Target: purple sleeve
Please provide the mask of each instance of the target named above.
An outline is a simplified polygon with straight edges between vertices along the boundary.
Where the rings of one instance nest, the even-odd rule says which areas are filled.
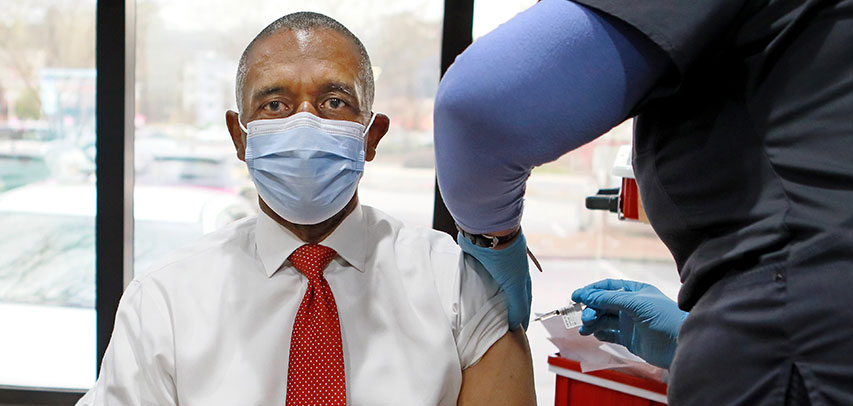
[[[543,0],[474,43],[459,56],[442,79],[435,102],[435,143],[437,176],[443,199],[456,222],[465,230],[475,233],[487,233],[516,227],[520,224],[526,180],[534,167],[552,161],[599,136],[626,119],[632,110],[669,66],[669,60],[663,52],[639,32],[619,21],[567,0]]]

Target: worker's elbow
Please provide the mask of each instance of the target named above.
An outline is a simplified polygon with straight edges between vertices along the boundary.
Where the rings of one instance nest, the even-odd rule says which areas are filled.
[[[440,139],[454,136],[454,132],[460,127],[465,126],[465,118],[471,116],[469,111],[471,104],[470,97],[463,84],[454,78],[455,70],[449,70],[445,77],[440,83],[436,97],[434,107],[435,136],[438,143]]]
[[[477,157],[483,153],[485,138],[494,133],[484,124],[489,121],[477,104],[482,102],[476,94],[478,84],[466,80],[470,64],[457,61],[448,71],[440,84],[436,97],[434,109],[434,138],[437,169],[441,185],[448,193],[465,192],[461,190],[450,190],[467,187],[458,175],[467,174],[484,163]]]
[[[498,108],[492,104],[501,99],[488,76],[479,74],[482,69],[482,64],[488,62],[466,55],[460,55],[456,62],[449,68],[439,86],[434,107],[434,117],[437,142],[442,138],[465,136],[465,139],[456,139],[455,142],[476,142],[473,138],[486,135],[483,130],[493,128],[495,120],[499,120],[493,114]]]

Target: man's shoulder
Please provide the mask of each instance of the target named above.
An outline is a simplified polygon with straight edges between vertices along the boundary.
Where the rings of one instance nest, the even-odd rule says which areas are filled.
[[[252,255],[255,251],[254,240],[254,232],[257,221],[257,216],[250,216],[234,222],[220,229],[204,235],[198,239],[183,247],[176,247],[175,251],[156,261],[149,267],[141,272],[138,277],[133,278],[143,281],[147,279],[161,280],[176,277],[191,277],[203,272],[208,277],[216,274],[216,271],[222,268],[221,264],[230,263],[227,259],[232,259],[236,256]]]
[[[473,364],[506,330],[506,309],[499,287],[475,258],[465,254],[449,234],[425,227],[408,226],[375,208],[365,207],[365,216],[370,232],[377,233],[371,238],[381,242],[391,234],[393,243],[382,248],[392,250],[383,254],[394,255],[401,269],[409,269],[400,273],[408,283],[416,284],[415,290],[423,292],[430,285],[434,288],[440,305],[450,325],[460,353],[460,361],[467,366]]]
[[[392,241],[393,255],[405,261],[417,260],[419,269],[429,269],[440,291],[446,289],[450,292],[458,292],[460,283],[472,286],[474,291],[488,292],[490,295],[494,290],[493,283],[479,262],[471,256],[465,255],[453,237],[443,232],[422,226],[412,226],[406,225],[392,216],[372,207],[364,206],[364,213],[369,232],[375,234],[370,238],[377,242],[389,237]]]
[[[363,205],[363,211],[368,230],[374,237],[391,236],[397,245],[422,248],[436,253],[459,256],[461,250],[449,234],[423,226],[416,226],[408,225],[387,213],[374,207]]]

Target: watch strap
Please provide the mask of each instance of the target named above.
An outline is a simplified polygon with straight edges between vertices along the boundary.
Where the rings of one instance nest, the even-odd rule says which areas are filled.
[[[473,244],[477,246],[494,249],[501,244],[511,241],[519,235],[521,231],[520,227],[510,234],[503,236],[495,236],[487,234],[473,234],[466,231],[456,225],[457,229],[462,236],[467,239]]]

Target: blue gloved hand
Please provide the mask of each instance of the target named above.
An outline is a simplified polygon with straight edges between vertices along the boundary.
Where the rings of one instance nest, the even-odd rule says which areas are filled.
[[[674,355],[679,330],[688,313],[679,309],[677,304],[652,285],[633,281],[608,279],[585,286],[573,292],[572,301],[583,303],[588,307],[582,313],[583,325],[580,330],[581,335],[593,335],[600,340],[624,345],[634,354],[642,358],[651,364],[664,368],[669,368]]]
[[[499,250],[477,246],[460,234],[457,237],[457,242],[463,251],[477,259],[498,284],[504,292],[508,311],[508,325],[512,331],[520,326],[527,330],[530,318],[530,308],[532,297],[528,262],[526,241],[522,232],[509,246]]]

